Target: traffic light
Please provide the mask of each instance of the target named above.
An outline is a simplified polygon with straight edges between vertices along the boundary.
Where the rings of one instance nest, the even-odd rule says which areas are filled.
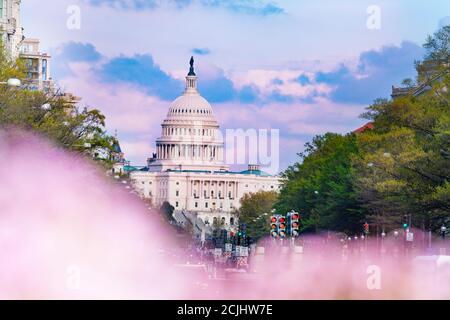
[[[300,221],[300,216],[298,213],[294,212],[291,215],[291,233],[292,237],[298,237],[299,235]]]
[[[404,215],[403,218],[403,229],[406,230],[411,226],[409,226],[408,215]]]
[[[271,218],[270,231],[271,237],[275,238],[278,237],[278,220],[276,216],[272,216]]]
[[[286,218],[284,216],[280,216],[278,220],[278,227],[279,231],[278,232],[281,239],[285,238],[287,234],[286,231]]]
[[[369,234],[369,224],[366,222],[363,226],[364,232],[365,234]]]

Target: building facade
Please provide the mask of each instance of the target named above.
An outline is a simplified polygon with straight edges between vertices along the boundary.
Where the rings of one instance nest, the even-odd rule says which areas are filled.
[[[191,65],[189,73],[186,78],[186,88],[184,94],[178,98],[171,104],[166,118],[162,124],[162,136],[156,140],[156,152],[149,160],[146,168],[131,173],[130,177],[135,188],[142,197],[150,198],[154,206],[158,207],[167,201],[179,212],[187,211],[193,213],[207,225],[218,221],[225,226],[232,226],[236,224],[237,220],[233,212],[240,207],[240,199],[247,193],[252,193],[260,191],[278,191],[280,184],[279,177],[267,174],[255,165],[250,165],[248,170],[239,172],[231,171],[224,161],[224,142],[220,132],[220,127],[214,116],[212,107],[199,93],[197,89],[197,77],[194,70],[194,62],[191,58]]]
[[[3,43],[6,49],[7,53],[11,59],[16,59],[19,55],[20,44],[23,39],[23,29],[21,25],[20,14],[20,8],[21,0],[0,0],[0,34]]]
[[[27,75],[25,83],[29,89],[36,90],[51,91],[53,87],[53,82],[50,74],[51,58],[48,54],[40,52],[40,41],[36,39],[25,38],[20,45],[20,57],[25,63],[27,71]]]
[[[29,89],[48,91],[52,90],[53,82],[50,75],[50,68],[51,58],[48,54],[40,52],[40,41],[37,39],[29,39],[24,37],[24,31],[21,24],[20,13],[21,0],[0,0],[0,35],[9,58],[14,60],[20,57],[24,60],[27,73],[25,79],[21,79]]]

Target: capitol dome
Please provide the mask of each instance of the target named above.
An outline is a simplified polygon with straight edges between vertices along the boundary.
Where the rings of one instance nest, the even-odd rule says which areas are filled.
[[[201,96],[198,92],[192,93],[185,92],[184,94],[173,101],[171,105],[168,113],[167,118],[197,118],[213,120],[213,111],[211,106],[206,99]]]
[[[197,89],[197,77],[194,70],[194,59],[191,57],[190,66],[190,70],[186,78],[186,87],[185,92],[171,103],[166,119],[162,123],[162,130],[161,137],[156,140],[156,153],[153,158],[149,160],[149,169],[153,171],[178,170],[181,168],[192,170],[207,170],[211,171],[222,170],[226,170],[229,168],[223,163],[224,153],[224,145],[218,122],[215,120],[212,107],[205,98],[201,96]]]
[[[166,123],[179,120],[182,121],[191,121],[202,122],[216,124],[213,114],[213,110],[212,107],[206,99],[201,96],[197,89],[197,77],[194,70],[194,61],[192,57],[190,71],[186,78],[186,88],[183,95],[174,100],[171,105],[167,114]]]

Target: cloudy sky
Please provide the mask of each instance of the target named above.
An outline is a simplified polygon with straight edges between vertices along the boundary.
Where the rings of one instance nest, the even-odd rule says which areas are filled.
[[[190,56],[195,55],[200,91],[211,103],[222,129],[235,128],[280,129],[281,170],[298,159],[297,154],[314,135],[329,131],[343,133],[350,132],[365,123],[359,116],[376,97],[389,97],[392,85],[414,76],[413,62],[423,55],[421,45],[427,35],[436,31],[440,25],[449,24],[450,2],[446,0],[340,0],[295,1],[288,0],[45,0],[24,0],[22,6],[22,18],[26,36],[41,39],[41,51],[51,53],[53,58],[52,73],[59,86],[83,98],[83,104],[101,109],[107,116],[107,128],[110,133],[117,131],[127,158],[137,165],[144,163],[154,150],[154,140],[160,135],[160,124],[166,115],[171,101],[182,93]]]

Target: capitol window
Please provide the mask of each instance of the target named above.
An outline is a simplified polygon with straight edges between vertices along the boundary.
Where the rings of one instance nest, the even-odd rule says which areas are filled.
[[[176,193],[176,197],[180,196],[179,195],[179,191],[177,189]]]

